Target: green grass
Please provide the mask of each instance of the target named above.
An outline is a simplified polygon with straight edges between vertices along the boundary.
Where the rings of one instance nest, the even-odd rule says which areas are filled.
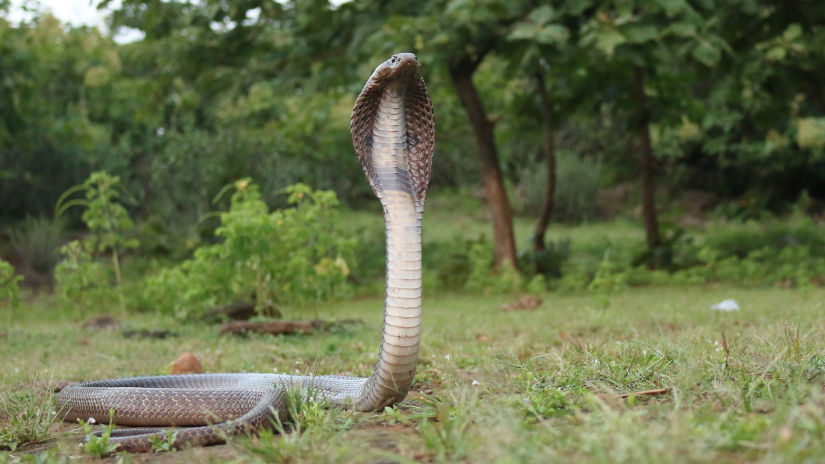
[[[301,431],[235,439],[228,445],[152,456],[161,462],[274,462],[554,462],[821,462],[825,457],[825,289],[706,287],[643,287],[600,296],[544,294],[544,303],[535,311],[503,312],[499,305],[515,297],[442,294],[425,299],[422,351],[415,389],[402,404],[389,411],[370,414],[296,406]],[[184,351],[194,352],[208,372],[273,372],[368,375],[376,359],[383,303],[376,295],[317,310],[327,319],[360,318],[363,324],[308,336],[218,336],[216,326],[180,323],[144,313],[119,318],[125,328],[169,328],[179,335],[165,340],[123,338],[118,330],[83,329],[77,313],[54,310],[51,299],[41,298],[18,310],[0,342],[0,393],[6,396],[20,392],[43,396],[49,379],[76,381],[119,376],[169,373],[171,361]],[[83,431],[76,425],[53,424],[49,432],[57,445],[41,457],[48,463],[83,454],[78,446]],[[710,305],[734,297],[743,310],[721,314],[708,309]],[[672,388],[668,394],[622,400],[618,395],[658,388]],[[0,412],[0,434],[22,427]],[[0,462],[17,459],[0,451]],[[22,452],[31,447],[21,440]]]
[[[424,243],[451,241],[458,237],[464,239],[476,239],[482,236],[492,240],[492,229],[482,202],[466,194],[449,195],[441,194],[427,199],[427,211],[423,219]],[[570,239],[584,250],[590,247],[602,247],[606,243],[614,243],[626,246],[630,243],[644,244],[644,230],[641,224],[625,220],[617,220],[610,222],[599,222],[585,225],[573,224],[552,224],[547,231],[547,240]],[[383,233],[383,224],[380,207],[375,206],[371,211],[363,210],[346,211],[344,227],[353,232],[364,229],[374,232]],[[514,233],[519,247],[528,248],[536,223],[536,218],[516,216],[514,220]]]

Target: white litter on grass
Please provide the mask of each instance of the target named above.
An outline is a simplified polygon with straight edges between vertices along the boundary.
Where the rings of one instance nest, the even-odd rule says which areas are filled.
[[[737,302],[733,299],[727,299],[710,307],[711,310],[726,311],[737,311],[741,309]]]

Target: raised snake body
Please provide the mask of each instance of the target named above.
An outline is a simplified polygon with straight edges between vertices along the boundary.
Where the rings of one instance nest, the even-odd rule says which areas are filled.
[[[200,446],[224,442],[227,436],[269,425],[277,416],[281,421],[287,417],[286,396],[288,389],[301,389],[334,405],[362,411],[374,411],[403,400],[412,384],[417,364],[421,322],[421,219],[434,148],[434,124],[432,108],[415,55],[401,52],[378,66],[365,85],[355,104],[351,120],[352,139],[358,158],[375,193],[382,203],[385,217],[387,262],[384,323],[378,361],[370,378],[335,376],[300,376],[269,374],[207,374],[139,377],[106,380],[69,385],[58,393],[58,405],[65,421],[94,418],[97,422],[108,423],[110,410],[114,411],[114,423],[140,428],[116,429],[109,438],[121,451],[142,452],[152,450],[153,440],[165,440],[168,435],[159,427],[177,426],[174,446]]]

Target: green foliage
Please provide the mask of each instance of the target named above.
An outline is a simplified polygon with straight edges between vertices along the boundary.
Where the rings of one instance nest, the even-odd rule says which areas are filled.
[[[56,218],[52,219],[45,217],[27,217],[19,224],[10,230],[10,243],[14,252],[20,257],[24,266],[36,272],[47,275],[51,274],[58,258],[58,252],[65,226],[62,220]]]
[[[468,439],[468,430],[471,424],[467,416],[468,404],[461,404],[455,399],[449,401],[434,397],[425,397],[424,407],[426,412],[426,417],[420,420],[418,427],[420,433],[426,447],[439,461],[459,461],[464,459],[470,450],[470,443]],[[458,398],[464,403],[465,398]]]
[[[0,395],[0,433],[0,449],[16,450],[19,446],[47,441],[50,437],[48,431],[56,416],[54,400],[51,395],[41,396],[35,395],[31,390],[23,391],[6,392]]]
[[[566,276],[558,284],[565,289],[579,289],[585,285],[592,291],[606,291],[622,289],[628,286],[681,284],[692,285],[720,282],[736,283],[750,286],[775,285],[786,287],[809,287],[825,285],[825,248],[823,244],[822,226],[808,220],[761,223],[728,224],[711,228],[701,237],[682,236],[672,243],[672,266],[668,269],[652,269],[635,261],[621,257],[628,255],[627,250],[614,246],[605,251],[601,262],[590,277],[580,269],[572,269],[570,277]]]
[[[268,428],[258,431],[259,440],[262,445],[247,447],[251,453],[264,459],[264,462],[290,462],[294,460],[335,461],[334,450],[344,446],[343,434],[352,427],[353,421],[339,409],[329,408],[325,401],[318,397],[318,391],[287,390],[285,399],[287,411],[285,422],[277,418],[274,424],[274,431]]]
[[[561,387],[544,373],[528,367],[520,362],[515,362],[513,368],[518,366],[516,380],[524,395],[521,400],[526,416],[535,421],[539,421],[546,418],[572,415],[576,406],[572,398],[572,391]]]
[[[588,285],[588,289],[592,291],[617,290],[622,289],[626,287],[626,277],[623,272],[623,268],[620,263],[617,263],[615,259],[611,259],[610,250],[605,252],[601,262],[599,265],[593,278]]]
[[[62,294],[77,293],[91,284],[97,276],[96,267],[91,265],[91,256],[95,253],[109,254],[111,259],[116,281],[116,289],[121,309],[125,311],[125,301],[122,287],[123,283],[120,266],[120,252],[130,248],[136,248],[140,243],[135,239],[129,239],[124,235],[135,226],[123,205],[119,203],[122,190],[118,176],[112,176],[104,172],[93,172],[85,182],[64,192],[58,200],[55,210],[56,218],[72,206],[81,206],[85,208],[82,219],[91,233],[83,239],[82,250],[79,244],[66,247],[60,251],[71,261],[61,268],[58,288],[63,281],[71,286],[68,290],[57,289]],[[70,270],[87,273],[89,275],[69,276]],[[84,198],[70,199],[76,192],[84,192]]]
[[[635,135],[639,109],[630,104],[630,68],[644,68],[654,150],[666,185],[712,190],[725,199],[736,199],[756,189],[762,193],[754,208],[782,209],[806,187],[817,202],[823,197],[823,98],[818,79],[825,62],[820,24],[825,11],[816,1],[784,10],[765,0],[741,3],[657,1],[553,2],[489,1],[478,4],[461,0],[425,1],[414,7],[402,2],[382,4],[379,9],[362,0],[332,6],[325,3],[191,2],[162,3],[134,0],[113,9],[112,24],[142,30],[144,39],[119,45],[92,28],[67,27],[47,13],[19,25],[5,20],[0,27],[0,68],[6,70],[0,100],[0,201],[13,219],[45,214],[59,193],[98,169],[120,175],[140,202],[134,215],[148,220],[146,250],[187,257],[200,237],[191,225],[208,210],[210,194],[235,179],[253,175],[266,203],[274,206],[281,187],[299,181],[337,190],[342,201],[355,205],[369,190],[352,155],[346,130],[353,98],[376,61],[401,48],[417,52],[434,98],[439,127],[439,154],[433,174],[433,187],[474,187],[478,179],[478,164],[465,148],[474,142],[462,106],[448,80],[449,58],[481,59],[474,79],[490,111],[505,176],[518,188],[541,193],[543,171],[536,162],[543,132],[534,81],[536,71],[546,75],[559,157],[558,218],[578,219],[592,215],[589,186],[580,184],[580,175],[563,175],[567,161],[585,159],[612,183],[636,179]],[[537,211],[532,199],[523,211]],[[578,173],[594,177],[595,168]]]
[[[545,241],[545,250],[533,250],[533,249],[522,251],[519,255],[519,266],[522,272],[527,276],[534,274],[549,278],[558,278],[562,276],[562,269],[563,265],[570,257],[570,239],[560,239],[555,241]]]
[[[529,293],[536,294],[541,294],[546,292],[548,288],[546,279],[543,275],[537,274],[530,279],[527,284],[525,288]]]
[[[56,292],[65,304],[86,306],[97,296],[95,303],[105,303],[108,275],[102,264],[95,260],[83,242],[75,239],[61,248],[62,261],[55,267],[55,279],[57,283]]]
[[[470,253],[474,246],[483,244],[486,240],[483,236],[475,240],[468,240],[456,235],[452,239],[430,242],[423,247],[423,257],[425,268],[425,279],[430,275],[435,275],[434,284],[447,289],[461,289],[465,287],[474,265],[470,262]]]
[[[78,421],[83,428],[86,435],[86,441],[83,447],[85,452],[97,458],[101,458],[109,455],[116,450],[117,444],[109,442],[109,438],[114,428],[113,418],[114,416],[114,410],[110,410],[110,419],[108,425],[105,425],[100,432],[92,432],[90,424],[95,422],[91,418],[88,423],[79,419]]]
[[[601,164],[598,160],[582,158],[574,153],[565,152],[557,154],[557,187],[555,192],[552,219],[564,222],[579,222],[595,219],[599,213],[598,204],[595,200],[601,187],[600,182]],[[525,214],[536,216],[543,206],[546,186],[546,163],[528,163],[520,170],[518,187],[515,192],[514,205],[516,209]]]
[[[79,182],[96,168],[123,173],[136,145],[141,145],[141,121],[132,110],[140,101],[140,90],[129,86],[130,79],[121,74],[122,64],[119,47],[95,28],[64,28],[52,14],[43,14],[33,20],[18,26],[9,21],[0,21],[0,68],[4,69],[4,81],[0,94],[0,198],[6,214],[21,218],[27,215],[37,216],[48,214],[60,192]],[[130,140],[123,135],[131,131],[135,137]]]
[[[340,217],[336,208],[338,204],[335,194],[330,191],[314,191],[304,184],[297,184],[286,189],[291,207],[271,212],[261,198],[258,187],[246,178],[235,183],[230,209],[220,214],[221,224],[215,232],[221,243],[199,247],[191,259],[147,278],[145,298],[161,312],[173,314],[180,318],[197,317],[212,306],[254,297],[258,311],[265,315],[277,304],[318,302],[340,297],[348,293],[347,279],[354,241],[340,232]]]
[[[825,257],[825,238],[822,226],[808,219],[795,220],[786,221],[756,222],[732,223],[709,231],[702,240],[702,245],[715,250],[718,254],[717,258],[737,257],[742,258],[758,250],[768,249],[777,252],[788,246],[798,245],[810,247],[811,257]]]
[[[522,288],[524,281],[522,277],[514,267],[505,265],[498,268],[494,268],[492,249],[488,243],[475,243],[470,248],[468,259],[470,270],[465,286],[466,291],[481,292],[485,294],[493,294],[515,292]]]
[[[175,444],[177,436],[177,430],[169,429],[165,431],[164,437],[160,438],[160,437],[153,436],[149,437],[152,444],[152,452],[166,452],[171,451],[175,449]]]
[[[4,300],[9,302],[15,308],[19,303],[19,289],[18,282],[24,279],[22,276],[15,275],[13,266],[9,263],[1,259],[0,260],[0,301]]]
[[[313,390],[305,391],[298,389],[288,389],[285,394],[285,401],[287,412],[287,418],[286,423],[277,423],[277,427],[281,433],[297,433],[319,427],[324,427],[331,424],[326,423],[333,419],[331,415],[327,413],[329,406],[319,395],[320,392]],[[335,424],[335,428],[339,428],[339,430],[346,430],[351,426],[351,422],[346,421]]]
[[[56,205],[55,214],[58,217],[69,208],[75,206],[81,206],[85,208],[82,217],[84,223],[92,234],[86,241],[91,251],[101,253],[111,253],[116,255],[119,250],[138,247],[138,243],[133,239],[127,239],[124,234],[133,229],[134,225],[120,199],[123,193],[119,177],[110,175],[102,171],[92,173],[81,185],[73,187],[62,194]],[[71,199],[70,196],[78,192],[84,192],[85,199]]]
[[[672,239],[668,252],[669,266],[651,268],[645,260],[639,260],[640,250],[644,250],[643,242],[623,236],[618,240],[610,240],[600,235],[575,238],[576,232],[571,233],[570,258],[563,262],[563,277],[548,279],[548,287],[566,292],[587,290],[607,304],[605,292],[619,291],[628,287],[670,285],[700,285],[723,282],[752,286],[771,286],[808,288],[825,285],[825,254],[823,225],[805,218],[792,217],[783,220],[737,223],[709,223],[705,231],[681,231],[666,234]],[[522,261],[522,269],[529,269],[529,261]],[[613,228],[621,229],[620,223],[611,223]]]

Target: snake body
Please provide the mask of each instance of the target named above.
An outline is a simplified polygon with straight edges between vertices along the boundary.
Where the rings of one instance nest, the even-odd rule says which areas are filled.
[[[434,148],[434,123],[433,112],[416,57],[408,52],[393,56],[375,69],[357,99],[351,119],[353,145],[370,184],[383,206],[386,229],[386,287],[383,332],[377,364],[370,378],[325,375],[317,376],[235,373],[135,377],[74,384],[65,387],[58,393],[58,405],[65,421],[94,418],[98,423],[108,423],[112,409],[114,424],[138,427],[114,430],[109,439],[122,451],[143,452],[151,450],[155,440],[164,440],[168,437],[162,427],[177,427],[173,446],[201,446],[225,442],[227,436],[256,429],[287,418],[286,395],[290,389],[297,389],[322,399],[332,405],[363,411],[375,411],[403,400],[412,384],[418,359],[421,319],[421,219]]]

